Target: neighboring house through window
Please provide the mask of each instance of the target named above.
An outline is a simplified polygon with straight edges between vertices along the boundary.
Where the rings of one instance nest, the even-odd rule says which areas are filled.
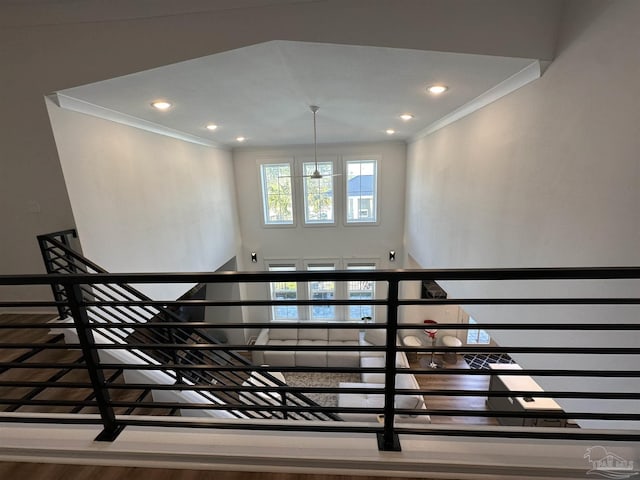
[[[373,223],[377,221],[377,160],[350,160],[346,162],[347,182],[346,188],[347,194],[347,223]]]

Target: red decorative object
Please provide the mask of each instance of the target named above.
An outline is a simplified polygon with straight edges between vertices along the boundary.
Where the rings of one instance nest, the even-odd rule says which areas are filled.
[[[434,341],[437,335],[438,331],[437,329],[431,329],[425,328],[424,331],[430,338]],[[429,320],[424,320],[423,324],[432,325],[439,323],[437,321],[431,320],[427,319]]]
[[[436,343],[436,338],[438,331],[437,329],[429,328],[425,328],[424,331],[427,336],[431,339],[432,348],[435,349]],[[435,360],[435,350],[433,350],[431,352],[431,357],[429,365],[429,368],[439,368],[438,364]],[[426,325],[434,325],[438,323],[437,321],[428,319],[422,322]]]

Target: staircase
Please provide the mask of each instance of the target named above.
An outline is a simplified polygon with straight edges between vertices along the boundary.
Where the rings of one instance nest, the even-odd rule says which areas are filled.
[[[247,385],[254,387],[285,386],[283,382],[266,371],[252,376],[246,367],[251,366],[251,362],[234,350],[194,350],[179,347],[200,344],[221,345],[219,341],[203,331],[187,324],[176,327],[175,323],[185,323],[181,317],[169,309],[155,306],[102,306],[99,302],[130,301],[151,301],[149,297],[127,284],[95,284],[90,287],[84,285],[80,287],[85,301],[98,303],[87,307],[88,320],[94,324],[121,324],[122,328],[98,328],[93,331],[97,343],[108,344],[133,345],[130,350],[101,350],[103,363],[112,363],[114,356],[125,355],[139,363],[182,367],[175,370],[164,370],[163,376],[168,376],[164,383],[193,386],[192,390],[207,402],[219,405],[230,405],[226,413],[233,417],[254,419],[281,418],[296,420],[342,420],[335,414],[312,411],[298,412],[264,411],[246,409],[236,410],[233,406],[244,405],[265,405],[321,408],[318,404],[301,393],[289,392],[265,392],[243,391],[241,396],[236,389],[208,391],[197,387],[210,385],[236,387]],[[48,274],[105,273],[109,272],[79,254],[71,245],[77,234],[72,230],[37,236],[46,269]],[[134,324],[172,322],[166,329],[135,328]],[[52,289],[55,301],[66,302],[66,293],[61,285],[54,285]],[[236,371],[207,370],[206,366],[237,366],[245,369]],[[71,318],[67,305],[59,307],[60,319]],[[141,347],[145,345],[159,346],[174,345],[171,349]],[[140,399],[158,392],[139,392]],[[127,370],[117,378],[127,379]],[[190,410],[185,409],[183,414],[188,414]]]

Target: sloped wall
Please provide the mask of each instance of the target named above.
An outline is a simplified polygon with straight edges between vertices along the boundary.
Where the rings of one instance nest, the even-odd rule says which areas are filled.
[[[640,266],[640,97],[636,94],[640,78],[639,30],[640,2],[621,2],[572,2],[566,18],[575,20],[566,25],[561,50],[542,78],[450,126],[408,146],[406,222],[406,250],[423,267]],[[638,296],[639,282],[523,282],[508,284],[448,282],[444,288],[454,297],[563,295]],[[638,322],[640,309],[632,307],[463,307],[480,322]],[[639,334],[537,333],[515,334],[497,330],[493,334],[502,345],[598,345],[607,342],[617,345],[638,346]],[[567,368],[636,368],[638,357],[569,356],[538,358],[516,356],[525,367],[554,367],[560,362]],[[639,389],[638,381],[600,381],[600,388]],[[565,386],[548,378],[538,380],[546,388]],[[584,405],[563,399],[568,409],[581,410]],[[622,409],[623,405],[604,402],[605,408]],[[583,383],[575,381],[576,390]]]
[[[238,240],[233,173],[230,152],[188,143],[108,121],[61,109],[48,102],[56,143],[84,255],[110,272],[161,272],[214,271],[235,255]],[[145,285],[140,288],[155,299],[175,299],[188,290],[193,284],[175,285]]]

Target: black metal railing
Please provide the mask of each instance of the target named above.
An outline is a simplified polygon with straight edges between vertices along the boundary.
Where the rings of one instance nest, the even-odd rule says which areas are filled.
[[[219,344],[218,340],[208,334],[205,328],[195,329],[185,324],[175,312],[161,305],[140,305],[132,306],[125,304],[107,306],[106,302],[152,301],[151,299],[127,283],[106,283],[99,285],[78,285],[79,290],[75,293],[85,301],[94,301],[93,305],[87,307],[86,312],[89,322],[95,324],[116,323],[110,327],[105,327],[94,330],[110,343],[128,345],[127,350],[138,359],[147,362],[188,366],[200,364],[221,365],[250,365],[250,361],[234,351],[199,351],[183,347],[195,344]],[[74,229],[38,236],[38,241],[48,274],[99,273],[109,273],[104,269],[72,249],[72,238],[77,237]],[[223,371],[200,370],[187,368],[168,371],[168,375],[178,382],[183,380],[192,384],[204,384],[215,383],[228,386],[239,385],[243,383],[258,387],[271,384],[283,386],[282,380],[265,371],[259,376],[239,375],[236,370]],[[264,400],[276,405],[285,402],[298,406],[317,406],[312,400],[296,392],[281,393],[265,392],[258,398],[254,392],[246,391],[242,399]],[[59,303],[58,312],[62,318],[75,318],[71,310],[72,306],[65,288],[58,284],[52,284],[52,292],[55,300]],[[298,415],[285,412],[286,417],[321,420],[341,420],[337,415],[316,412]],[[237,395],[221,390],[213,399],[208,391],[200,390],[200,394],[211,400],[235,404],[238,400]],[[274,413],[250,412],[239,413],[234,409],[229,411],[236,417],[270,418]],[[132,324],[144,324],[151,321],[165,323],[167,327],[155,329],[133,329]],[[157,343],[166,343],[176,345],[174,349],[154,349],[150,346]],[[132,344],[142,344],[142,348],[133,348]],[[170,327],[167,322],[174,322]]]
[[[399,295],[401,282],[441,281],[584,280],[640,280],[640,267],[615,268],[480,269],[304,272],[271,272],[136,274],[80,273],[73,271],[43,275],[0,276],[0,285],[22,286],[51,285],[55,300],[0,301],[0,307],[55,307],[71,315],[74,324],[29,321],[20,323],[0,322],[0,351],[5,353],[0,369],[0,421],[17,422],[99,423],[104,427],[100,439],[111,440],[127,425],[276,430],[360,432],[377,434],[380,450],[400,450],[399,434],[640,441],[640,414],[637,410],[639,368],[631,361],[628,368],[566,368],[560,359],[554,368],[524,368],[520,370],[401,368],[395,362],[397,353],[502,353],[560,358],[578,355],[635,359],[640,353],[640,347],[605,344],[594,346],[437,346],[407,347],[398,342],[398,336],[422,325],[399,323],[399,309],[417,305],[620,305],[629,308],[640,304],[640,296],[569,298],[404,298]],[[223,325],[227,329],[255,330],[264,329],[385,329],[385,345],[288,345],[222,344],[206,336],[207,330],[221,327],[203,322],[183,322],[179,318],[150,315],[145,321],[130,322],[123,317],[100,318],[89,315],[95,309],[162,311],[181,306],[247,306],[268,309],[274,305],[369,305],[386,309],[386,317],[371,325],[341,322],[253,323],[240,322]],[[105,297],[103,290],[109,285],[199,283],[267,283],[287,280],[296,282],[368,280],[387,284],[387,297],[373,300],[308,300],[274,301],[262,298],[224,301],[195,300],[152,300],[143,296]],[[538,398],[623,402],[614,408],[584,402],[583,410],[520,411],[430,407],[404,408],[404,399],[417,395],[433,398]],[[396,383],[404,373],[424,380],[453,375],[497,377],[560,377],[567,387],[550,390],[438,389],[422,387],[407,389]],[[384,354],[384,364],[378,367],[333,366],[255,365],[238,352],[355,352],[359,355]],[[595,324],[576,321],[563,323],[527,323],[437,324],[433,328],[465,331],[469,329],[564,332],[625,332],[637,338],[640,321],[622,323],[612,319]],[[607,421],[605,428],[548,428],[520,426],[476,426],[471,430],[454,423],[433,428],[425,420],[450,417],[540,420]],[[382,374],[385,382],[377,386],[293,386],[278,380],[277,372]],[[290,401],[291,397],[314,394],[351,395],[379,395],[377,406],[332,406]],[[11,341],[7,332],[28,331],[41,332],[52,327],[74,329],[78,340],[64,344],[30,340]],[[100,417],[42,415],[32,419],[7,412],[37,409],[96,409]],[[30,379],[29,372],[60,369],[86,373],[80,381]],[[70,350],[82,353],[82,360],[52,361],[35,355],[24,361],[25,352],[34,349],[47,352]],[[31,394],[33,389],[86,389],[90,394],[81,398],[45,397]],[[131,362],[109,362],[105,352],[140,352],[142,356]],[[373,422],[313,421],[318,415],[337,420],[352,414],[365,414]],[[198,341],[190,343],[166,334],[177,329],[198,332]],[[618,389],[597,387],[604,378],[626,380]],[[209,380],[226,375],[246,380],[235,384]],[[178,413],[202,417],[196,421],[161,417]],[[571,389],[574,379],[591,382],[592,388]],[[270,373],[273,383],[245,381]],[[153,382],[148,375],[159,372],[171,382]],[[96,342],[96,335],[114,334],[110,343]],[[209,362],[209,358],[244,358],[236,362]],[[131,415],[135,411],[146,410],[147,416]]]

